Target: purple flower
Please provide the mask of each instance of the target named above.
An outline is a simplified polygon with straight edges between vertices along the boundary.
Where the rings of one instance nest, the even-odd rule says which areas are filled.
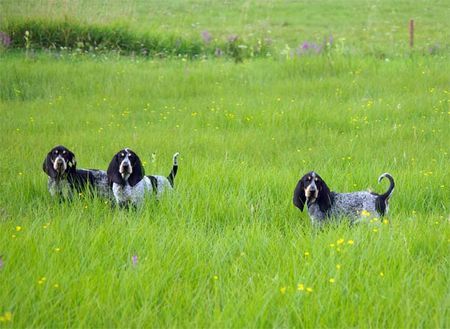
[[[433,46],[429,47],[429,53],[432,55],[434,55],[438,53],[440,49],[441,48],[439,44],[434,44]]]
[[[304,50],[308,50],[310,47],[309,43],[306,41],[305,41],[302,46],[301,48]]]
[[[314,45],[313,43],[312,48],[317,54],[320,54],[322,50],[322,46],[315,44]]]
[[[206,30],[202,32],[201,31],[201,35],[203,40],[205,44],[209,44],[212,40],[212,35]]]
[[[11,42],[11,37],[7,34],[3,32],[0,31],[0,42],[3,46],[8,47],[10,46]]]
[[[132,258],[132,262],[134,266],[137,266],[138,261],[138,257],[137,255],[133,255]]]

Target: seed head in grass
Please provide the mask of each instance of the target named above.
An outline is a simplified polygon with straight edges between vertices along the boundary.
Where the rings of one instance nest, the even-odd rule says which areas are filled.
[[[3,32],[0,31],[0,45],[4,47],[9,47],[11,44],[11,38],[7,33]]]
[[[204,43],[208,45],[212,40],[212,36],[209,31],[205,30],[206,31],[201,32],[201,36]]]

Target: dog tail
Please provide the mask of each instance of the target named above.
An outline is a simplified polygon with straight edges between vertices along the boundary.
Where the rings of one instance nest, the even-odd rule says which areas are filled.
[[[389,199],[394,189],[395,185],[393,177],[388,173],[383,173],[383,174],[379,176],[378,181],[379,184],[382,180],[382,179],[386,177],[390,181],[390,185],[386,193],[385,193],[379,196],[386,200]]]
[[[172,187],[174,186],[174,180],[178,170],[178,160],[179,152],[178,152],[173,155],[173,166],[171,171],[167,178],[169,182]]]

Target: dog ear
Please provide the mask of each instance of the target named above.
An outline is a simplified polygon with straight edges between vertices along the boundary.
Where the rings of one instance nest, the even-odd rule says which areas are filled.
[[[47,155],[47,156],[43,163],[43,170],[49,177],[53,178],[53,179],[57,177],[57,173],[53,166],[51,159],[52,152],[50,151]]]
[[[110,184],[115,183],[120,185],[124,185],[124,181],[119,171],[119,163],[118,154],[116,154],[112,159],[107,170],[107,174],[108,180]]]
[[[302,178],[298,183],[294,191],[293,201],[294,205],[302,211],[303,211],[306,200],[306,196],[304,190],[305,188],[304,183]]]
[[[68,154],[68,159],[67,163],[68,169],[67,171],[70,172],[76,172],[76,159],[74,153],[70,152],[72,151],[67,151],[69,155]]]
[[[319,180],[316,183],[317,186],[319,191],[317,201],[316,201],[319,206],[320,210],[324,212],[328,211],[331,207],[332,199],[332,195],[329,188],[328,187],[324,181],[319,177],[318,176]]]
[[[145,171],[142,164],[140,159],[139,158],[136,154],[134,154],[135,158],[135,161],[133,165],[132,172],[132,173],[128,179],[128,181],[131,187],[135,186],[138,183],[142,180],[145,174]]]

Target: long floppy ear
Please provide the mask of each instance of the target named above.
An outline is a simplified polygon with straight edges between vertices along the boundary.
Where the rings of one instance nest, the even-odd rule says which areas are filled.
[[[120,185],[124,185],[124,181],[119,171],[119,162],[116,154],[112,159],[107,170],[107,174],[108,180],[110,184],[115,183]]]
[[[56,178],[57,177],[57,173],[53,166],[53,164],[51,161],[51,152],[49,152],[46,158],[43,163],[43,170],[48,176],[52,178]]]
[[[306,200],[306,196],[304,192],[304,183],[302,178],[298,183],[294,191],[293,201],[294,205],[302,211],[303,211]]]
[[[317,201],[316,201],[319,206],[320,210],[324,212],[328,211],[331,207],[332,199],[332,195],[329,188],[328,187],[324,181],[320,178],[319,177],[319,182],[315,183],[318,187],[319,191]]]
[[[135,162],[132,169],[132,173],[128,179],[128,182],[131,187],[135,186],[138,183],[144,178],[145,172],[142,164],[141,161],[137,155],[135,155]]]

